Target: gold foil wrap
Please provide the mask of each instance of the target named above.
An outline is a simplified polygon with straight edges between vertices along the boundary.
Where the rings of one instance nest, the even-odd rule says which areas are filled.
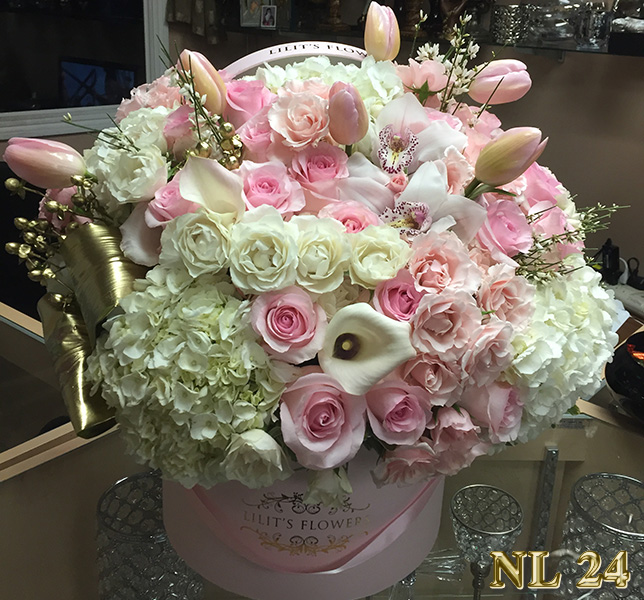
[[[96,224],[86,224],[70,231],[61,245],[61,253],[65,261],[72,283],[72,287],[86,325],[92,348],[103,323],[117,307],[120,299],[132,292],[132,285],[135,279],[144,277],[148,269],[131,261],[124,256],[120,249],[121,235],[117,228]]]
[[[74,303],[64,306],[49,292],[38,303],[38,310],[42,322],[46,348],[52,357],[58,378],[63,399],[69,414],[71,422],[77,435],[87,439],[96,436],[115,425],[114,411],[107,406],[100,394],[90,395],[91,385],[85,375],[85,359],[92,351],[86,326],[78,306]]]

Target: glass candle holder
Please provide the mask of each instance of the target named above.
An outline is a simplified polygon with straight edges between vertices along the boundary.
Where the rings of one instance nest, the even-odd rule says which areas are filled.
[[[203,594],[203,582],[199,575],[193,572],[176,553],[169,542],[163,525],[161,476],[156,472],[146,472],[122,479],[104,493],[99,500],[97,510],[98,531],[97,538],[99,581],[99,596],[101,600],[140,600],[153,598],[157,600],[199,600]]]
[[[568,551],[567,555],[560,561],[558,571],[562,573],[562,581],[559,592],[564,599],[577,599],[586,591],[593,600],[641,600],[644,587],[644,483],[635,479],[617,474],[598,473],[588,475],[578,480],[573,487],[564,525],[562,548]],[[620,551],[626,551],[630,578],[625,588],[618,588],[612,581],[602,581],[600,587],[583,590],[578,587],[578,582],[588,570],[589,564],[577,565],[577,556],[587,551],[597,552],[602,560],[597,575],[606,569]]]

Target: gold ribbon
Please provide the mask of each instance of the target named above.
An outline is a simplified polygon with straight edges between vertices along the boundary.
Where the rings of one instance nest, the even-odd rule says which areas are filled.
[[[94,347],[96,338],[100,333],[102,325],[118,306],[120,300],[132,291],[132,285],[135,279],[144,277],[148,269],[131,261],[124,256],[120,248],[121,234],[117,228],[96,224],[86,224],[70,231],[61,245],[61,253],[65,261],[72,283],[72,287],[86,325],[91,346]]]
[[[87,439],[104,432],[115,424],[114,410],[107,406],[100,394],[90,395],[91,384],[87,379],[85,373],[85,360],[92,350],[84,321],[76,302],[66,305],[57,297],[48,292],[38,303],[38,311],[42,322],[46,348],[52,357],[64,402],[76,434]]]
[[[61,250],[72,284],[75,300],[64,305],[55,295],[47,294],[38,302],[38,310],[42,321],[46,347],[53,358],[64,401],[76,434],[84,438],[92,438],[115,425],[114,413],[99,394],[90,395],[91,386],[85,375],[85,360],[94,348],[96,339],[104,322],[117,308],[120,300],[132,291],[134,279],[145,277],[148,268],[136,264],[125,257],[120,249],[121,235],[117,228],[96,224],[86,224],[70,231],[61,245]]]

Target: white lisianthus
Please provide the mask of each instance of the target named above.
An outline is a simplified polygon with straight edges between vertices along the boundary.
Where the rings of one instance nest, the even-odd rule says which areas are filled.
[[[136,150],[114,147],[100,137],[91,149],[85,151],[84,156],[88,171],[98,178],[98,184],[94,187],[99,200],[109,208],[115,203],[131,203],[153,199],[156,191],[167,183],[167,163],[160,149],[156,146],[149,146]]]
[[[131,112],[119,122],[119,127],[124,136],[139,148],[151,146],[156,146],[162,152],[167,152],[167,142],[163,133],[167,118],[172,110],[163,106],[153,108],[142,108]]]
[[[269,486],[278,480],[284,480],[290,477],[293,472],[281,447],[268,433],[261,429],[252,429],[233,437],[222,465],[227,479],[239,481],[247,487],[255,489]]]
[[[361,231],[350,235],[352,250],[349,273],[352,282],[369,289],[374,289],[380,282],[394,278],[399,270],[405,266],[412,253],[411,249],[407,243],[401,239],[398,230],[387,226],[379,226],[371,225]]]
[[[194,213],[185,214],[169,222],[162,234],[160,263],[170,265],[183,264],[193,278],[206,273],[216,273],[226,268],[228,264],[232,219],[231,213],[222,214],[214,213],[205,209]]]
[[[312,470],[309,473],[309,478],[307,490],[303,500],[307,504],[321,504],[330,508],[342,508],[345,499],[353,492],[353,490],[344,467],[340,467],[336,469]]]
[[[246,293],[260,293],[282,289],[295,283],[298,260],[297,229],[290,223],[285,223],[277,209],[264,205],[245,213],[242,219],[232,227],[230,254],[230,273],[234,284]]]
[[[297,266],[296,281],[309,292],[321,294],[332,291],[342,284],[349,262],[349,246],[344,225],[335,219],[325,218],[318,218],[314,216],[296,216],[291,219],[290,223],[296,226],[298,231],[297,241],[299,252],[299,261]]]

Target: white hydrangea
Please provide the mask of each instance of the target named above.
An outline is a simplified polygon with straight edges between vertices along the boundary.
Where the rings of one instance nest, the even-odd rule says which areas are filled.
[[[167,118],[173,110],[162,106],[154,108],[140,108],[130,113],[120,121],[119,128],[124,136],[139,148],[151,146],[155,146],[163,153],[167,151],[167,143],[163,133]]]
[[[618,338],[612,327],[620,308],[612,292],[602,287],[600,275],[590,267],[583,265],[582,255],[571,255],[567,261],[578,269],[538,285],[535,297],[536,308],[531,324],[513,338],[513,346],[516,354],[512,366],[505,374],[508,381],[521,388],[524,405],[521,427],[517,441],[522,443],[534,438],[544,429],[560,420],[579,398],[592,396],[600,387],[602,367],[611,357]]]
[[[88,372],[108,403],[117,409],[119,422],[130,450],[154,468],[161,468],[165,475],[188,486],[198,483],[209,486],[226,479],[224,462],[231,443],[238,434],[265,427],[273,417],[283,386],[277,367],[258,343],[256,335],[249,324],[250,302],[239,299],[230,280],[221,276],[205,275],[193,280],[185,270],[158,266],[136,283],[135,291],[121,302],[124,313],[113,318],[106,324],[107,334],[100,338],[95,351],[88,360]],[[277,477],[281,475],[277,465],[271,472]]]

